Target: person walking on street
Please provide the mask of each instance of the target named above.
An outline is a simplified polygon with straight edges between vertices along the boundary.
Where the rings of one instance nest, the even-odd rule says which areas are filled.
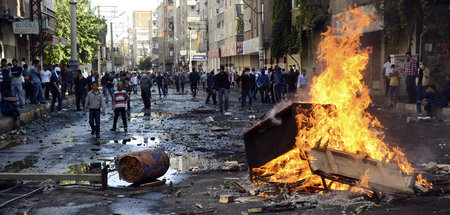
[[[126,112],[125,107],[126,109],[126,103],[128,102],[129,98],[129,97],[125,90],[123,90],[123,86],[122,83],[118,83],[117,88],[117,89],[114,93],[114,98],[112,102],[112,108],[114,112],[114,117],[113,126],[111,130],[112,131],[116,131],[116,127],[119,114],[121,115],[122,121],[124,128],[124,132],[127,132],[127,125]]]
[[[33,86],[34,95],[33,98],[32,103],[37,105],[40,101],[40,104],[44,104],[46,103],[43,97],[43,91],[40,79],[40,71],[38,70],[39,66],[39,60],[33,60],[32,65],[30,70]]]
[[[228,75],[225,71],[223,66],[221,66],[220,69],[219,73],[215,76],[214,81],[214,91],[218,90],[219,104],[219,110],[222,114],[223,112],[224,108],[227,113],[228,109],[228,102],[230,87],[230,83]]]
[[[84,115],[88,114],[87,113],[87,110],[89,110],[89,122],[91,129],[91,135],[96,135],[96,139],[100,137],[100,112],[104,117],[105,115],[105,105],[103,97],[98,88],[98,82],[93,82],[91,86],[92,86],[92,90],[88,92],[85,103],[84,111]]]
[[[64,64],[62,65],[60,83],[61,81],[61,95],[63,100],[65,99],[66,93],[68,90],[69,75],[68,73],[67,66]]]
[[[181,92],[184,93],[184,87],[187,80],[186,75],[183,71],[180,75],[179,79],[180,77],[180,80]]]
[[[19,67],[18,61],[17,59],[13,59],[13,66],[11,69],[10,75],[11,79],[11,89],[12,95],[18,99],[19,103],[19,107],[22,108],[25,103],[25,99],[22,80],[23,78],[23,69],[20,65]]]
[[[51,112],[54,112],[54,108],[56,101],[57,98],[58,100],[57,112],[61,111],[62,107],[62,100],[61,91],[58,85],[58,79],[57,75],[55,71],[52,71],[52,74],[50,78],[50,87],[52,95]]]
[[[105,97],[110,97],[112,101],[114,98],[114,86],[115,88],[114,84],[115,76],[114,70],[113,72],[111,72],[108,79],[107,80],[106,86],[108,93],[109,94],[105,94]],[[108,103],[108,99],[107,98],[106,103]]]
[[[416,101],[416,91],[415,80],[417,76],[417,70],[418,72],[417,65],[417,61],[412,57],[410,52],[407,52],[406,55],[407,62],[406,67],[406,88],[408,96],[408,100],[407,103],[415,103]]]
[[[72,69],[67,69],[68,81],[67,87],[68,95],[73,95],[74,91],[73,93],[72,88],[74,81],[75,77],[76,78],[74,74],[74,70]]]
[[[200,79],[199,73],[197,72],[195,68],[194,68],[190,75],[189,76],[190,83],[191,87],[191,93],[194,98],[196,97],[197,91],[197,84]]]
[[[131,98],[132,88],[132,84],[130,82],[130,78],[126,78],[125,81],[124,85],[124,89]],[[127,112],[130,113],[131,109],[131,99],[132,98],[128,99],[127,104]]]
[[[207,98],[205,102],[205,104],[208,104],[209,102],[210,97],[212,97],[213,104],[216,105],[216,93],[214,89],[213,90],[214,84],[214,70],[208,74],[206,82]]]
[[[293,69],[292,69],[288,72],[286,80],[287,86],[288,98],[291,99],[295,97],[295,93],[297,89],[297,86],[298,78],[296,78],[296,75]]]
[[[164,87],[163,85],[164,81],[164,77],[161,73],[161,71],[156,78],[157,86],[158,84],[158,89],[159,97],[161,98],[162,96],[166,96],[165,93]]]
[[[303,69],[301,75],[299,77],[298,81],[298,85],[300,89],[307,89],[305,88],[309,87],[309,83],[308,76],[306,74],[306,70]]]
[[[204,74],[202,71],[201,79],[202,85],[202,89],[205,90],[206,88],[207,75],[205,71]]]
[[[180,91],[180,74],[177,73],[173,75],[173,78],[175,85],[177,93]]]
[[[165,98],[168,94],[168,89],[170,82],[170,78],[167,72],[164,75],[163,84],[164,94]]]
[[[152,80],[150,79],[149,74],[145,73],[144,73],[140,80],[141,94],[142,99],[144,104],[144,109],[150,109],[151,107],[151,100],[150,102],[151,94]]]
[[[100,83],[102,87],[103,92],[103,96],[105,100],[106,103],[108,103],[108,90],[106,86],[107,84],[107,82],[109,78],[109,74],[107,73],[104,75],[103,75],[100,81]]]
[[[81,70],[76,70],[76,77],[74,81],[74,84],[72,88],[72,91],[75,92],[76,102],[76,110],[78,115],[81,114],[82,109],[81,109],[80,105],[80,101],[82,103],[82,107],[86,106],[85,105],[85,97],[88,87],[87,81],[82,74]]]

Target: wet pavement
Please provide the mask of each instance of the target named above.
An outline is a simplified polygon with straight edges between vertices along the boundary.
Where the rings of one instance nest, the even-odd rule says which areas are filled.
[[[113,163],[107,163],[112,166],[108,176],[108,191],[99,191],[99,185],[78,185],[84,189],[97,191],[100,193],[86,193],[78,191],[53,188],[45,189],[43,193],[22,200],[0,209],[0,213],[7,214],[26,213],[33,214],[167,214],[184,213],[213,208],[216,214],[239,214],[249,208],[260,206],[264,202],[221,204],[218,197],[223,194],[231,194],[237,196],[252,196],[248,194],[240,194],[230,185],[233,181],[238,182],[246,187],[249,183],[242,135],[245,131],[267,116],[271,111],[272,105],[262,104],[257,100],[252,111],[241,111],[236,90],[230,94],[230,113],[225,115],[216,111],[217,107],[204,102],[205,94],[201,89],[197,98],[169,89],[169,95],[162,99],[153,91],[152,111],[145,111],[139,95],[132,95],[131,110],[128,115],[128,132],[123,131],[121,119],[119,119],[117,131],[111,133],[113,115],[110,104],[107,105],[106,116],[101,117],[101,138],[97,139],[91,135],[86,116],[76,114],[72,106],[59,113],[49,114],[42,119],[26,126],[20,130],[3,136],[3,138],[21,142],[16,146],[0,150],[0,170],[9,172],[40,173],[96,173],[100,171],[102,164],[101,158],[117,158],[129,152],[160,147],[170,156],[170,170],[159,180],[166,179],[166,185],[151,188],[140,194],[130,194],[130,184],[120,179]],[[433,160],[439,163],[449,163],[449,144],[445,145],[450,139],[449,124],[444,122],[433,122],[418,124],[405,124],[405,117],[397,114],[380,104],[371,107],[370,111],[377,115],[385,127],[386,139],[389,144],[401,147],[415,166]],[[361,204],[349,206],[343,203],[320,208],[306,208],[296,211],[278,212],[284,214],[347,214],[352,214]],[[397,214],[408,214],[411,210],[403,205],[411,203],[396,199],[393,204],[385,203],[363,209],[370,214],[388,213]],[[433,211],[437,214],[448,214],[448,207],[441,203],[448,203],[449,196],[446,194],[441,197],[433,196],[414,201],[410,204],[435,205]],[[221,171],[225,161],[236,161],[240,164],[239,171]],[[66,181],[60,184],[82,184],[87,182],[76,182]],[[169,185],[171,181],[175,187],[171,190]],[[2,196],[1,200],[5,202],[8,198]],[[331,196],[329,201],[339,197]],[[9,186],[4,184],[2,190]]]

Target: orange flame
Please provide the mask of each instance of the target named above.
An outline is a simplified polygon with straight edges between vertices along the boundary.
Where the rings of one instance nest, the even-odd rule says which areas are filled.
[[[418,174],[420,175],[417,175],[415,183],[421,185],[427,189],[432,189],[433,187],[432,183],[427,181],[427,180],[423,178],[422,174]]]
[[[363,82],[363,72],[369,60],[369,54],[372,48],[361,48],[360,39],[364,27],[369,26],[371,21],[375,18],[373,14],[364,13],[361,8],[353,8],[337,17],[341,24],[340,28],[329,28],[327,32],[323,33],[319,48],[318,58],[327,66],[320,76],[314,79],[310,93],[312,104],[328,104],[335,105],[333,109],[327,108],[322,105],[313,105],[312,112],[308,116],[300,110],[296,117],[299,130],[296,140],[297,148],[269,162],[261,167],[252,169],[254,172],[274,182],[292,183],[305,179],[304,186],[318,186],[322,184],[320,177],[312,174],[306,161],[299,158],[303,150],[308,150],[314,147],[317,142],[326,143],[328,148],[354,153],[362,152],[374,159],[387,162],[396,162],[403,173],[411,174],[414,170],[403,152],[398,148],[393,148],[382,142],[384,137],[381,124],[376,118],[366,111],[372,101],[369,94],[369,90]],[[347,185],[333,183],[331,189],[348,189]]]

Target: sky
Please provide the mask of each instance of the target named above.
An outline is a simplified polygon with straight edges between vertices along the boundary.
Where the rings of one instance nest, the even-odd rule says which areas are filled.
[[[117,6],[117,15],[121,15],[120,17],[113,19],[114,31],[114,35],[120,35],[114,37],[114,40],[118,40],[126,36],[126,28],[131,27],[132,17],[132,12],[136,10],[155,10],[162,0],[90,0],[92,7],[101,6]],[[102,14],[102,11],[109,11],[113,8],[104,7],[100,7],[100,15],[103,16],[110,16],[113,14],[109,13]],[[110,35],[109,24],[110,20],[106,17],[108,24],[108,31],[107,40],[110,40]]]

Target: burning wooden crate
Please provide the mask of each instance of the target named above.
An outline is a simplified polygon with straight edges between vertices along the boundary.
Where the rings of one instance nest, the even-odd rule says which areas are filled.
[[[414,176],[403,176],[402,172],[397,164],[379,161],[368,157],[363,154],[353,154],[342,151],[327,148],[327,143],[320,147],[320,141],[315,148],[309,149],[298,148],[296,145],[296,138],[300,129],[296,120],[296,116],[301,112],[305,118],[313,117],[313,108],[318,106],[318,104],[304,103],[293,103],[266,120],[253,127],[244,134],[244,140],[246,153],[250,176],[251,179],[262,178],[259,172],[254,170],[292,151],[298,150],[297,156],[299,161],[307,160],[310,168],[302,171],[311,171],[312,174],[319,175],[322,179],[323,188],[315,187],[317,189],[327,191],[330,187],[326,183],[326,179],[336,182],[378,191],[382,191],[386,193],[403,193],[410,194],[414,191],[409,187],[413,180]],[[359,181],[366,175],[368,181],[367,185],[360,185]],[[324,109],[333,110],[334,106],[330,105],[319,105]],[[306,123],[302,126],[313,126]]]

